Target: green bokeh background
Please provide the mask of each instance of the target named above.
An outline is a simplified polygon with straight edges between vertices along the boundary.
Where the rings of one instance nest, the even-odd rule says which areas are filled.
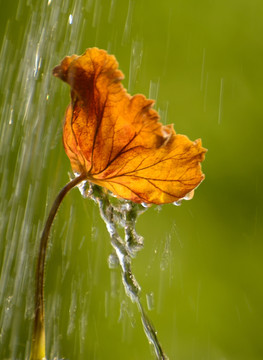
[[[129,0],[51,0],[15,0],[7,2],[0,0],[0,212],[1,216],[0,261],[0,359],[26,359],[29,355],[33,317],[34,269],[40,235],[48,210],[60,188],[67,182],[70,166],[61,142],[63,115],[69,100],[69,87],[51,76],[51,70],[65,55],[80,54],[88,47],[96,46],[107,50],[116,56],[125,75],[124,84],[131,94],[139,92],[156,100],[156,106],[164,123],[174,123],[177,132],[188,135],[192,140],[201,137],[208,152],[203,167],[206,178],[196,192],[194,199],[177,207],[170,205],[149,208],[139,219],[137,229],[145,240],[144,248],[133,261],[134,273],[142,288],[142,300],[144,304],[150,299],[148,313],[156,328],[161,342],[170,359],[256,360],[263,358],[263,294],[262,193],[261,189],[263,170],[262,132],[263,76],[263,5],[262,1]],[[144,335],[137,309],[124,294],[119,269],[109,269],[108,257],[111,252],[109,237],[95,204],[84,198],[74,189],[64,201],[53,227],[47,260],[46,285],[47,358],[86,359],[155,359]]]

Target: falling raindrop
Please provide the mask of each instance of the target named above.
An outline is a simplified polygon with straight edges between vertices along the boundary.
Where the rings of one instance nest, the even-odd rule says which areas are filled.
[[[119,262],[118,258],[116,254],[113,253],[109,255],[108,260],[108,264],[110,269],[114,269],[118,267],[119,266]]]
[[[131,47],[130,65],[129,72],[129,77],[128,92],[133,93],[136,82],[138,78],[139,73],[141,66],[142,59],[143,53],[143,43],[140,41],[133,41]]]
[[[147,307],[149,311],[150,309],[150,311],[154,309],[154,295],[152,291],[151,293],[147,294],[146,295]]]

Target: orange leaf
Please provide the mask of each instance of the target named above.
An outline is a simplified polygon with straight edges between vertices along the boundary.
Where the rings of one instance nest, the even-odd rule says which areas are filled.
[[[193,191],[203,179],[200,163],[204,158],[206,150],[202,148],[200,139],[192,142],[185,136],[176,134],[172,125],[163,126],[159,121],[159,114],[152,108],[154,101],[146,99],[143,95],[130,96],[122,86],[121,81],[124,77],[114,56],[108,55],[106,51],[95,48],[85,50],[84,55],[67,57],[53,70],[53,74],[69,84],[71,88],[71,103],[68,107],[66,113],[63,136],[65,150],[69,158],[74,172],[86,174],[87,180],[104,187],[120,197],[140,203],[142,202],[159,204],[175,202],[183,198],[192,197]]]

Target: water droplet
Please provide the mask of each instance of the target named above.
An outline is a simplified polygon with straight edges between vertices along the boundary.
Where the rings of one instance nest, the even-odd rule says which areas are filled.
[[[42,58],[39,56],[38,49],[37,52],[35,56],[35,62],[34,73],[34,77],[38,77],[37,76],[41,67],[42,62]]]
[[[150,83],[149,94],[149,98],[152,99],[157,100],[158,96],[160,82],[158,78],[158,81],[152,81],[151,79]]]
[[[187,200],[191,200],[193,198],[194,194],[194,190],[191,191],[185,195],[186,196],[182,199]]]
[[[10,112],[9,125],[11,125],[13,124],[13,110],[12,108]]]
[[[182,200],[191,200],[193,198],[194,194],[194,190],[193,190],[188,193],[182,198],[177,201],[173,202],[173,205],[178,206],[180,206],[182,202]]]
[[[150,311],[154,309],[154,295],[152,291],[151,293],[147,294],[146,295],[146,299],[148,310],[150,310]]]
[[[172,203],[174,204],[172,205],[179,206],[181,205],[181,200],[179,200]]]
[[[134,41],[132,42],[131,51],[130,65],[129,72],[129,77],[128,90],[131,94],[134,90],[134,87],[139,76],[139,71],[140,73],[142,59],[143,53],[143,42],[141,41]]]
[[[118,258],[116,254],[110,254],[108,258],[108,265],[110,269],[114,269],[118,267],[119,266],[119,262]]]
[[[129,0],[129,2],[127,14],[125,23],[125,27],[123,32],[122,45],[125,45],[129,41],[131,33],[131,29],[133,14],[135,1],[131,0]]]
[[[147,209],[148,207],[149,209],[150,205],[146,203],[142,202],[144,203],[141,203],[142,206]]]
[[[92,189],[90,187],[90,183],[88,181],[84,180],[79,184],[77,186],[82,196],[85,198],[89,197],[92,193]],[[76,177],[80,175],[79,173],[75,172],[74,171],[74,176]],[[69,176],[72,181],[73,178],[69,172]]]

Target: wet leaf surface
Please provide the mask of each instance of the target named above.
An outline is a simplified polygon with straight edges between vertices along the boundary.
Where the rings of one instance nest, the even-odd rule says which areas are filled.
[[[152,203],[159,204],[175,202],[184,198],[192,198],[194,190],[204,178],[200,164],[204,159],[205,150],[202,146],[200,138],[193,142],[183,135],[176,134],[172,125],[164,125],[160,122],[158,113],[152,108],[154,101],[146,99],[143,95],[130,96],[120,82],[124,77],[114,56],[108,55],[106,51],[95,48],[90,48],[81,56],[74,55],[63,59],[60,65],[53,69],[53,74],[69,84],[71,88],[71,103],[68,107],[66,113],[63,136],[65,150],[70,160],[72,168],[75,173],[85,173],[88,180],[106,188],[119,197],[139,203]]]

